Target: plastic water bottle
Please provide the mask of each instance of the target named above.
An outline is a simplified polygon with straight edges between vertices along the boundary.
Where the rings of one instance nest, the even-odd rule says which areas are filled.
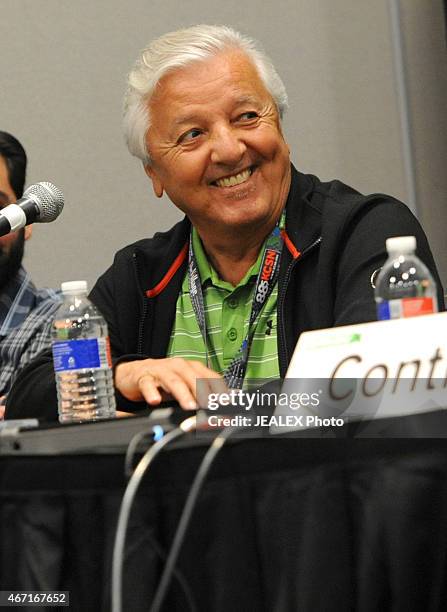
[[[110,350],[107,326],[102,316],[87,297],[87,281],[62,282],[63,302],[56,313],[52,331],[52,349],[57,388],[59,419],[62,423],[104,419],[114,417],[116,413]]]
[[[430,272],[423,262],[415,255],[416,245],[416,239],[413,235],[386,239],[386,246],[389,257],[377,277],[375,291],[378,319],[383,320],[410,317],[438,312],[436,285]]]

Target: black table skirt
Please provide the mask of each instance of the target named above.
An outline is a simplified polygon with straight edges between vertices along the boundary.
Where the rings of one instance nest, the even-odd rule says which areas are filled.
[[[201,495],[183,547],[164,611],[290,611],[309,612],[328,611],[395,612],[447,610],[447,439],[345,439],[274,439],[242,440],[225,447],[217,459]],[[119,507],[125,485],[122,456],[0,457],[0,590],[70,590],[71,611],[110,611],[111,556]],[[156,460],[138,495],[128,534],[124,575],[124,612],[148,611],[149,605],[190,484],[205,451],[203,447],[167,451]]]

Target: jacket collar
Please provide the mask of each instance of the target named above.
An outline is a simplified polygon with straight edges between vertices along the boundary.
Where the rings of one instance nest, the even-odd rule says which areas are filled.
[[[313,202],[313,196],[315,188],[314,176],[298,172],[292,163],[292,172],[291,185],[286,204],[286,229],[287,235],[290,240],[299,253],[302,253],[321,237],[322,223],[322,215],[321,210],[317,204]]]
[[[135,265],[138,284],[142,293],[149,297],[155,297],[165,289],[175,275],[181,274],[182,279],[186,266],[190,231],[191,225],[188,218],[183,219],[167,232],[157,232],[151,240],[143,240],[133,245],[133,257]]]

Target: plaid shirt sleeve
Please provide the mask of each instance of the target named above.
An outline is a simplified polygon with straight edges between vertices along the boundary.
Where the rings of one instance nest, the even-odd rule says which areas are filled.
[[[54,315],[61,302],[56,292],[51,291],[46,299],[40,302],[36,308],[31,311],[21,325],[11,330],[9,334],[0,340],[0,396],[5,395],[11,387],[14,380],[21,369],[38,354],[51,345],[51,330]]]

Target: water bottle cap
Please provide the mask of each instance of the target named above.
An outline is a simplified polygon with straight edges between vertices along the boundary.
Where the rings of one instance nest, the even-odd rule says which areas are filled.
[[[64,294],[87,293],[87,281],[83,280],[79,281],[73,281],[63,282],[61,285],[61,289]]]
[[[386,248],[389,255],[400,254],[406,254],[415,252],[416,248],[416,240],[415,236],[401,236],[399,237],[388,238],[386,241]]]

